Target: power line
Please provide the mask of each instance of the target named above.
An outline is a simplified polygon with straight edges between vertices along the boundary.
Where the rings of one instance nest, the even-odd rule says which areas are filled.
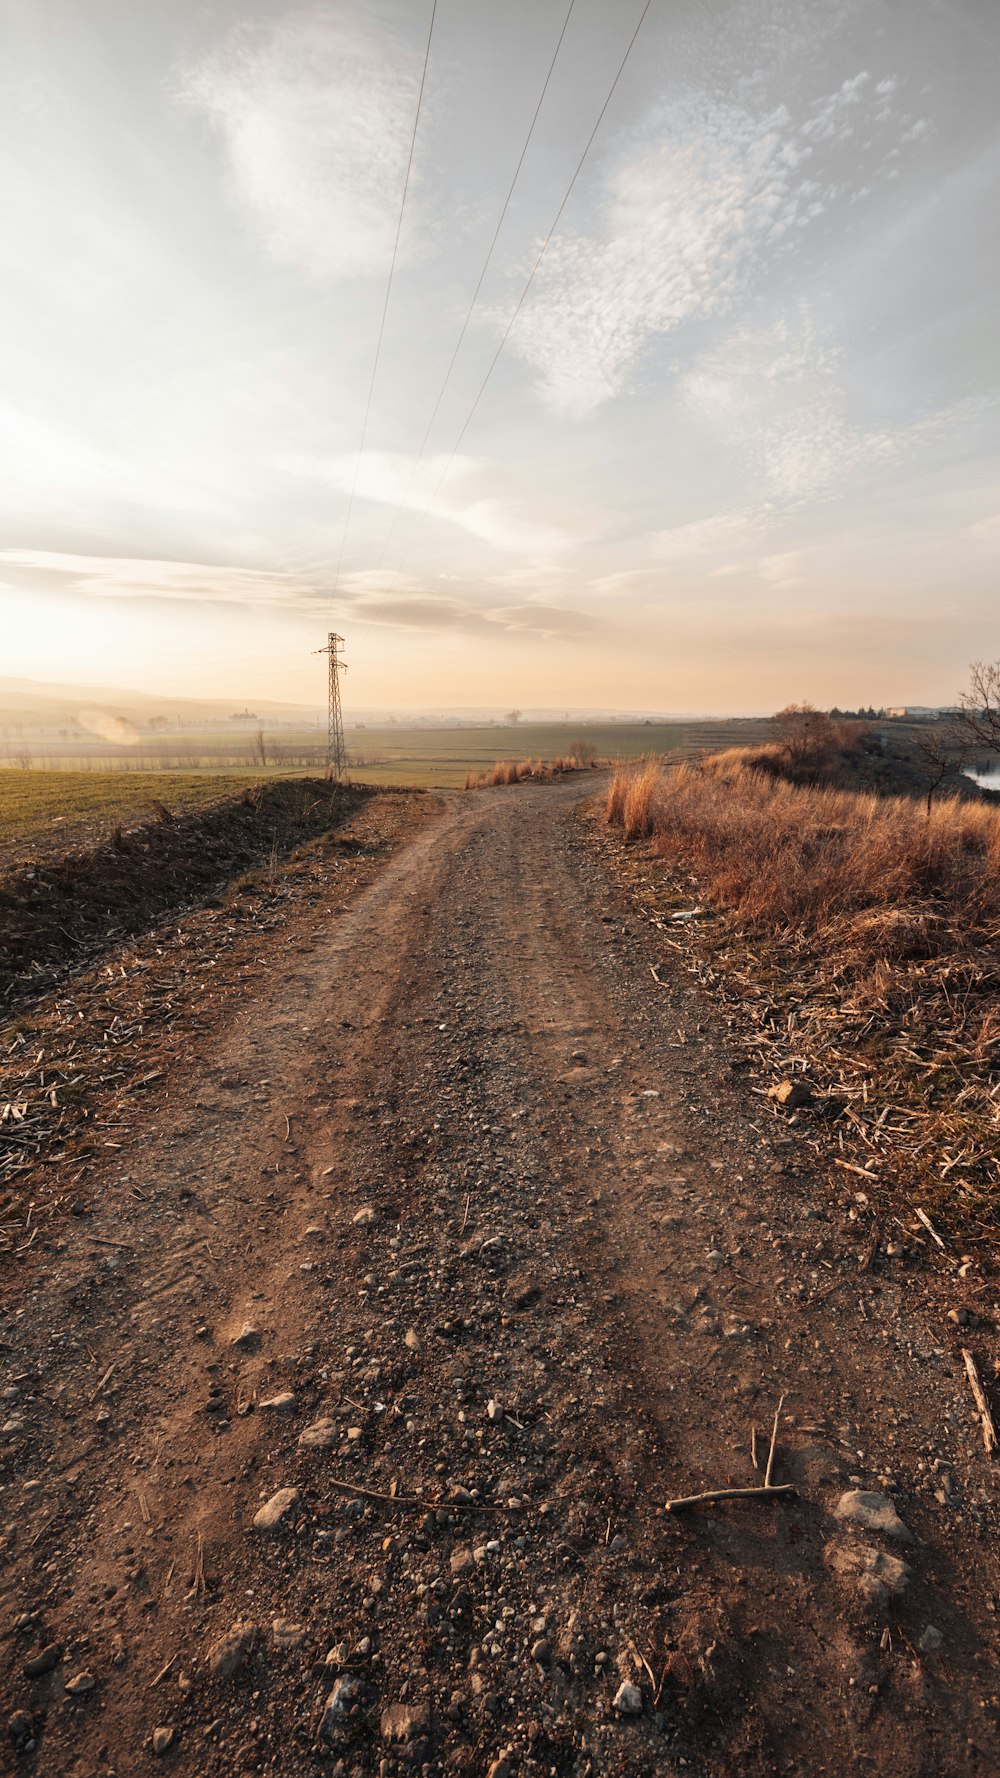
[[[400,517],[405,508],[432,430],[450,381],[497,244],[540,114],[576,1],[570,1],[524,143],[497,222],[494,232],[455,346],[415,459],[411,467],[407,484],[390,526],[376,571],[381,569]]]
[[[338,589],[348,532],[356,496],[383,340],[414,156],[415,146],[424,93],[438,0],[433,0],[431,16],[401,201],[375,352],[374,360],[367,398],[360,442],[336,568],[333,591],[335,596]]]
[[[450,470],[530,290],[543,259],[568,203],[653,1],[645,0],[645,4],[600,111],[551,225],[536,258],[492,359],[429,501],[412,533],[403,555],[383,596],[382,605],[392,591]]]

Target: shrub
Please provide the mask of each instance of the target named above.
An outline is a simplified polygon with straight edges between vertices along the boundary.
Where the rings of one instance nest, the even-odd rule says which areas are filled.
[[[774,773],[772,749],[763,749],[763,759],[739,749],[665,771],[654,762],[616,769],[608,794],[606,818],[630,839],[647,838],[680,869],[696,875],[701,897],[749,927],[822,932],[836,922],[841,939],[852,926],[870,954],[900,955],[899,947],[940,947],[943,926],[958,922],[965,933],[1000,920],[1000,811],[990,805],[948,799],[937,802],[928,818],[920,804],[908,799],[797,785]],[[895,909],[892,919],[877,919]]]

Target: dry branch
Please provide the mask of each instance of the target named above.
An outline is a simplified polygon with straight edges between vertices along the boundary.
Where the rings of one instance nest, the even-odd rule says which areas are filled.
[[[991,1409],[987,1400],[974,1358],[967,1349],[962,1348],[961,1353],[979,1414],[983,1438],[984,1446],[989,1457],[993,1456],[998,1446],[998,1437]]]
[[[704,1504],[736,1499],[763,1499],[767,1500],[796,1496],[799,1490],[792,1484],[777,1484],[735,1488],[726,1488],[710,1490],[692,1496],[676,1498],[665,1503],[665,1511],[671,1513]]]

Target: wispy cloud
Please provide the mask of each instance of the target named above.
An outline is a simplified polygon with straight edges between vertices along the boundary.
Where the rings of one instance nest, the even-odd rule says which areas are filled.
[[[322,587],[299,575],[227,566],[153,559],[96,556],[17,548],[0,551],[0,567],[48,582],[67,584],[83,595],[117,598],[152,598],[311,610],[324,595]]]
[[[777,590],[792,589],[803,584],[800,555],[792,550],[773,554],[762,559],[757,568],[758,577],[771,587]]]
[[[1000,551],[1000,512],[983,518],[969,526],[967,534],[980,548],[991,553]]]
[[[279,609],[284,612],[315,614],[328,608],[329,580],[299,574],[164,560],[106,557],[28,549],[0,550],[0,566],[12,586],[64,587],[79,595],[112,599],[150,599]],[[483,637],[502,631],[551,639],[586,635],[598,626],[593,618],[568,607],[520,598],[516,602],[496,603],[495,587],[489,603],[435,590],[448,577],[436,576],[430,585],[416,575],[391,576],[369,568],[344,575],[337,597],[354,621],[413,631],[459,631]]]
[[[458,455],[450,465],[447,453],[425,458],[411,481],[412,459],[400,454],[366,450],[357,468],[357,496],[391,508],[424,513],[446,468],[449,472],[434,500],[430,517],[454,524],[472,536],[500,549],[529,554],[561,550],[593,534],[593,524],[561,503],[555,519],[544,502],[527,492],[514,476],[478,459]],[[356,458],[347,455],[327,459],[291,458],[285,465],[290,471],[322,479],[342,492],[350,492],[355,480]]]
[[[738,513],[725,513],[654,532],[650,539],[651,553],[660,560],[681,562],[721,553],[729,553],[735,548],[744,547],[756,525],[753,515]]]
[[[410,140],[419,76],[419,54],[353,6],[321,5],[290,11],[271,28],[243,26],[182,78],[179,98],[206,119],[222,144],[233,190],[270,252],[276,258],[325,283],[387,270]],[[401,244],[401,261],[413,256],[418,238],[419,197],[408,206],[409,227]]]
[[[690,319],[728,313],[769,263],[832,205],[860,185],[861,173],[844,150],[861,117],[869,130],[886,134],[883,149],[868,150],[862,163],[868,184],[889,152],[892,96],[887,82],[876,85],[863,70],[795,118],[785,104],[759,112],[706,91],[691,93],[653,114],[643,130],[644,143],[608,179],[603,227],[596,235],[568,234],[554,239],[539,275],[536,296],[519,321],[510,344],[538,372],[540,392],[553,407],[567,415],[584,415],[626,387],[633,363],[652,336],[668,334]]]
[[[931,443],[938,449],[990,405],[986,397],[952,404],[895,427],[873,427],[853,418],[843,383],[841,354],[831,337],[815,326],[806,304],[800,304],[793,317],[785,316],[767,328],[740,327],[696,358],[677,386],[686,406],[712,436],[738,460],[764,510],[791,509],[835,492],[853,475],[898,463]]]
[[[372,571],[362,571],[343,577],[342,594],[352,607],[354,621],[419,631],[459,631],[481,637],[496,636],[498,631],[536,636],[548,640],[582,638],[600,627],[593,616],[565,607],[539,601],[484,606],[450,593],[439,593],[428,589],[415,577],[401,576],[386,589],[386,578]]]

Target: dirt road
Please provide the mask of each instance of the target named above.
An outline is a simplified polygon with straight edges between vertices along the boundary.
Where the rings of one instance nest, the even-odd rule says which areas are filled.
[[[449,797],[335,922],[306,911],[277,973],[191,1034],[155,1113],[137,1110],[91,1206],[11,1282],[4,1325],[4,1628],[11,1769],[48,1775],[467,1772],[477,1774],[956,1774],[999,1770],[994,1485],[944,1311],[899,1261],[873,1267],[851,1184],[822,1168],[738,1069],[707,998],[660,960],[579,811],[579,783]],[[780,1396],[785,1396],[773,1476],[799,1493],[665,1514],[666,1499],[764,1478],[750,1463],[753,1425],[762,1466]]]

